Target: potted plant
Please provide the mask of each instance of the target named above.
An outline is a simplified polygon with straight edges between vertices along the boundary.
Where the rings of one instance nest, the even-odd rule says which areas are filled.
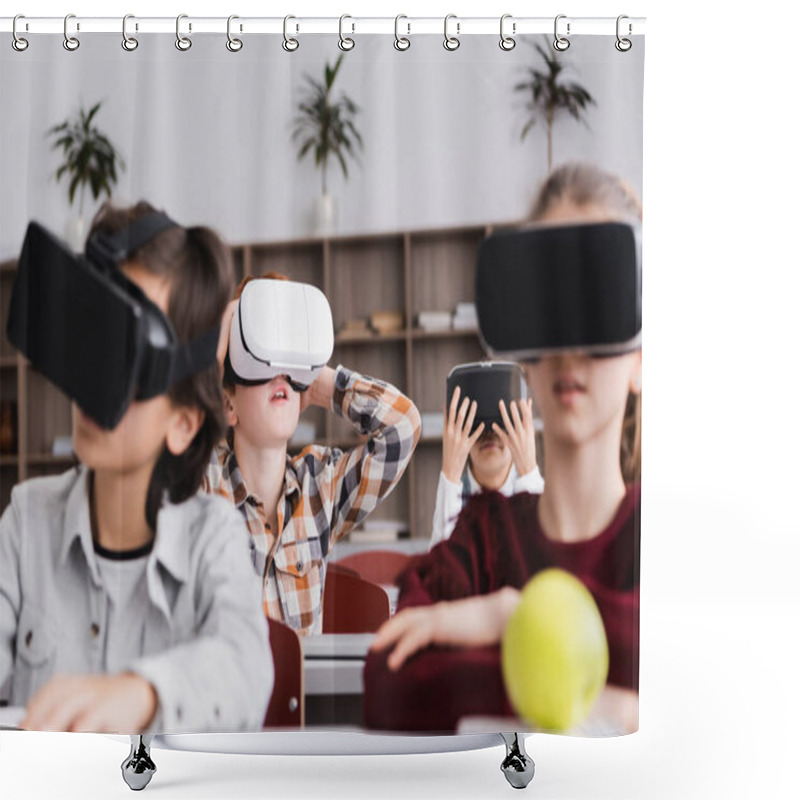
[[[528,117],[521,134],[522,140],[541,117],[545,122],[547,137],[547,155],[548,173],[552,168],[552,147],[553,125],[558,117],[568,114],[577,121],[585,123],[585,112],[588,106],[595,103],[589,92],[582,86],[576,82],[567,83],[562,80],[565,66],[558,56],[557,52],[549,47],[535,44],[536,49],[545,63],[545,70],[537,66],[527,68],[528,79],[516,85],[514,90],[527,93],[529,97],[526,107]]]
[[[338,162],[346,180],[348,176],[348,158],[356,158],[358,149],[363,149],[363,142],[354,121],[360,108],[343,92],[334,100],[333,87],[342,63],[343,53],[332,66],[326,62],[323,81],[319,81],[306,74],[307,90],[298,105],[298,114],[295,119],[292,140],[298,143],[298,160],[302,160],[308,153],[313,153],[316,166],[321,170],[322,194],[317,203],[316,228],[318,233],[329,233],[333,230],[334,208],[333,198],[328,194],[327,176],[329,164],[332,160]]]
[[[62,151],[63,159],[54,176],[58,182],[64,177],[68,178],[68,196],[71,207],[78,195],[78,217],[68,225],[67,240],[76,249],[82,248],[84,233],[84,208],[85,194],[88,187],[95,202],[104,194],[109,197],[118,179],[117,172],[125,168],[121,156],[105,134],[92,124],[103,103],[98,102],[87,111],[81,107],[77,117],[66,120],[50,129],[46,135],[57,138],[51,149]]]

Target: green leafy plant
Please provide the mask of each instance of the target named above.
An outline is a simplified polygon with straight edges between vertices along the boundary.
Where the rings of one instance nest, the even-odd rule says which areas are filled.
[[[304,76],[309,85],[306,93],[298,105],[299,114],[295,117],[292,141],[299,142],[298,160],[302,160],[308,153],[313,152],[316,165],[321,168],[322,186],[323,195],[327,194],[327,172],[330,159],[337,160],[346,179],[348,178],[347,158],[357,158],[357,149],[363,149],[363,142],[354,122],[359,108],[345,93],[333,100],[333,87],[342,63],[342,54],[332,67],[326,62],[323,83],[308,75]]]
[[[80,107],[78,117],[69,119],[51,128],[46,135],[57,137],[51,149],[63,151],[63,161],[56,171],[56,180],[60,182],[65,175],[69,180],[68,191],[70,206],[74,201],[76,193],[80,190],[80,201],[79,208],[82,213],[85,189],[88,186],[95,201],[104,193],[110,198],[112,189],[118,179],[118,170],[124,170],[124,164],[121,157],[106,135],[100,132],[92,123],[103,103],[98,102],[87,111]]]
[[[547,136],[547,155],[548,171],[552,169],[552,148],[553,124],[558,117],[568,114],[577,121],[585,123],[585,111],[590,104],[597,104],[588,91],[576,82],[567,83],[563,81],[564,63],[560,60],[556,51],[550,48],[549,43],[544,46],[535,43],[535,48],[545,62],[545,69],[535,66],[527,68],[528,78],[514,87],[516,91],[524,92],[529,96],[526,105],[528,117],[521,133],[522,141],[540,118],[545,121]]]

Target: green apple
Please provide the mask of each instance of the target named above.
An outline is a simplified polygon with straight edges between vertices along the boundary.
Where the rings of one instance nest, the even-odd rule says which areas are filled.
[[[505,684],[511,704],[520,717],[538,728],[563,731],[573,727],[585,718],[606,681],[609,662],[608,646],[602,618],[592,595],[579,579],[561,569],[551,568],[538,572],[522,590],[519,603],[509,620],[502,639],[502,666]]]

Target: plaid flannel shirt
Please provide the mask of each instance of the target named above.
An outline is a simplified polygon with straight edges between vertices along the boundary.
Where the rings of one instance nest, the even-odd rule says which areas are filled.
[[[266,615],[284,622],[302,634],[314,634],[322,632],[322,598],[328,553],[335,543],[370,514],[398,483],[410,460],[420,434],[420,414],[411,400],[391,385],[338,366],[335,375],[335,387],[331,410],[351,422],[358,433],[370,438],[349,450],[311,445],[297,455],[287,457],[284,488],[277,506],[279,537],[270,529],[262,501],[247,489],[232,448],[223,442],[216,448],[205,475],[204,489],[231,499],[243,515],[251,538],[251,552],[257,572],[263,576],[263,602]]]

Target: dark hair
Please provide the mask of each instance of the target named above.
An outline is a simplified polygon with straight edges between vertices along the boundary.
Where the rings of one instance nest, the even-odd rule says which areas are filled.
[[[200,226],[187,228],[178,226],[163,231],[133,253],[130,258],[152,274],[164,278],[169,286],[168,316],[180,342],[189,341],[218,326],[233,288],[233,270],[230,250],[212,229]],[[167,395],[174,405],[201,409],[204,415],[203,423],[186,450],[179,456],[172,455],[165,443],[153,471],[147,495],[146,516],[149,525],[155,530],[156,517],[166,491],[171,503],[180,503],[192,496],[199,489],[213,449],[222,436],[225,426],[219,368],[216,364],[184,379],[171,387]],[[95,216],[90,230],[112,235],[155,209],[148,203],[142,200],[132,207],[116,208],[106,202]]]
[[[575,206],[602,205],[613,215],[642,221],[642,207],[638,197],[630,185],[620,177],[591,164],[575,162],[562,165],[551,172],[539,190],[527,220],[534,223],[545,216],[550,209],[560,201],[571,201]],[[629,393],[624,416],[620,455],[620,461],[623,477],[628,484],[641,481],[641,439],[642,397],[639,393]]]

